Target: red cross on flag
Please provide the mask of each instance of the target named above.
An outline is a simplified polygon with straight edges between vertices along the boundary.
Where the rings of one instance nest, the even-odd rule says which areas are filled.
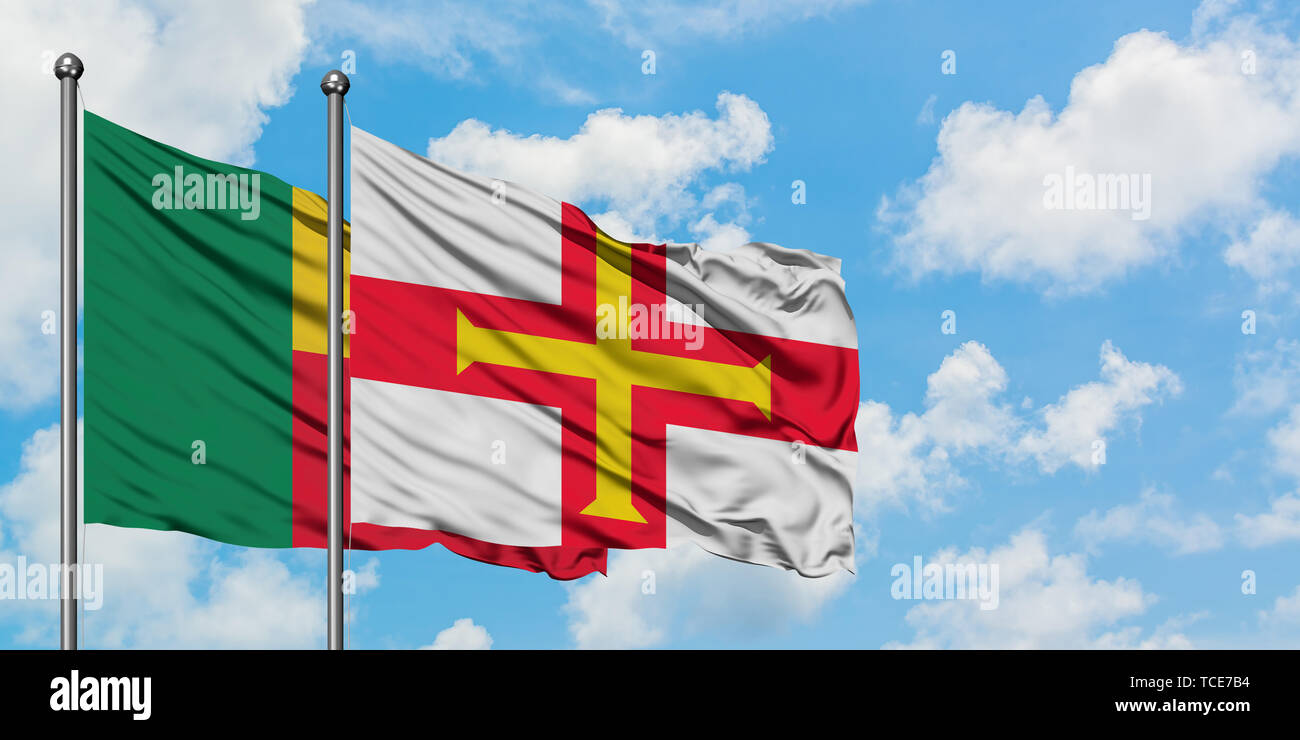
[[[787,568],[812,577],[853,566],[852,485],[856,463],[855,419],[859,388],[855,329],[836,258],[757,242],[723,253],[688,245],[625,244],[603,233],[582,211],[510,183],[463,174],[351,128],[352,216],[350,283],[350,519],[356,546],[388,547],[438,542],[468,557],[572,578],[602,569],[607,548],[660,548],[687,541],[726,558]]]

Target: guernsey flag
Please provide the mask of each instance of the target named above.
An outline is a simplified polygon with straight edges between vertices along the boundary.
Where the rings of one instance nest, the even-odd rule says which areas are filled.
[[[84,116],[84,517],[86,522],[188,532],[226,543],[258,547],[325,546],[326,488],[326,201],[265,173],[203,159],[148,139],[88,112]],[[465,534],[403,524],[397,526],[367,525],[350,546],[363,549],[420,548],[437,543],[467,557],[571,578],[604,569],[605,549],[478,539]]]
[[[687,542],[728,558],[792,569],[811,577],[853,567],[852,483],[856,469],[854,422],[858,405],[856,330],[836,258],[755,242],[724,253],[689,245],[624,244],[598,228],[581,210],[515,184],[461,173],[352,127],[351,140],[352,245],[351,298],[357,324],[351,347],[351,522],[357,534],[399,529],[452,532],[480,540],[531,547],[652,549]]]

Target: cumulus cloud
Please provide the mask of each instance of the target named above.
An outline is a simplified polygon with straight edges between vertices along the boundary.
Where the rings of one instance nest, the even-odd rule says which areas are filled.
[[[1189,650],[1197,647],[1184,632],[1185,627],[1209,616],[1209,611],[1201,611],[1190,614],[1182,614],[1172,617],[1159,625],[1147,636],[1143,636],[1144,630],[1137,626],[1128,626],[1104,634],[1091,646],[1099,649],[1132,650]]]
[[[1269,212],[1260,219],[1243,238],[1233,241],[1224,253],[1224,259],[1230,265],[1241,269],[1258,283],[1261,291],[1266,295],[1286,291],[1291,287],[1287,276],[1295,267],[1300,266],[1300,222],[1287,212]]]
[[[1300,43],[1266,30],[1254,18],[1207,12],[1199,15],[1197,32],[1184,44],[1147,29],[1120,37],[1106,61],[1080,71],[1071,82],[1068,103],[1056,113],[1041,96],[1030,99],[1019,113],[967,101],[945,119],[937,140],[937,156],[925,174],[881,202],[877,216],[894,237],[893,262],[912,276],[973,271],[990,280],[1025,282],[1056,294],[1089,291],[1145,266],[1177,259],[1179,239],[1206,227],[1236,228],[1256,224],[1246,239],[1228,249],[1227,261],[1261,277],[1276,266],[1295,264],[1294,247],[1282,243],[1294,225],[1289,217],[1273,215],[1262,194],[1266,176],[1300,150]],[[1127,209],[1047,208],[1049,177],[1064,178],[1069,171],[1080,189],[1103,182],[1108,196],[1111,183],[1097,178],[1108,175],[1150,176],[1148,218],[1130,197]],[[1117,182],[1114,204],[1121,205]],[[1246,118],[1233,111],[1251,110]]]
[[[1300,586],[1297,586],[1291,595],[1277,597],[1271,609],[1258,612],[1262,625],[1269,627],[1295,627],[1300,626]]]
[[[242,0],[219,4],[191,2],[161,4],[126,0],[112,0],[93,4],[6,3],[0,11],[6,42],[0,50],[7,74],[7,98],[20,102],[5,113],[5,136],[0,138],[0,161],[23,176],[0,180],[0,216],[7,230],[5,268],[0,274],[0,357],[0,408],[20,409],[45,400],[56,392],[58,337],[41,333],[42,312],[58,310],[58,94],[52,68],[57,53],[75,50],[87,65],[82,88],[88,108],[142,133],[210,158],[249,164],[268,109],[285,101],[307,44],[303,8],[308,1],[272,3]],[[212,80],[213,70],[220,70],[220,95],[196,81]]]
[[[654,233],[657,225],[673,228],[684,215],[703,207],[698,190],[706,173],[744,172],[761,163],[774,144],[768,116],[755,101],[743,95],[722,92],[716,100],[717,116],[712,118],[702,111],[677,114],[631,116],[614,107],[590,114],[577,133],[567,138],[517,134],[471,118],[460,123],[446,136],[429,140],[427,156],[458,169],[517,182],[547,195],[586,207],[594,214],[601,206],[616,213],[621,220],[617,226],[644,234]]]
[[[908,413],[895,420],[888,405],[868,400],[860,406],[855,426],[860,451],[857,484],[860,504],[869,511],[883,504],[901,504],[913,498],[926,510],[935,511],[946,509],[942,493],[963,483],[951,464],[952,456],[983,447],[1005,449],[1018,421],[1010,408],[997,402],[996,397],[1006,389],[1007,374],[984,345],[971,341],[964,344],[943,360],[938,370],[928,377],[923,414]]]
[[[1291,407],[1287,417],[1267,432],[1267,439],[1273,454],[1272,466],[1275,470],[1283,474],[1300,478],[1300,403]]]
[[[1258,548],[1300,539],[1300,492],[1291,492],[1273,499],[1268,510],[1255,514],[1235,514],[1236,536],[1245,547]],[[1276,473],[1289,478],[1300,479],[1300,404],[1294,404],[1286,416],[1267,432],[1266,437],[1269,446],[1270,466]]]
[[[1131,361],[1107,340],[1100,350],[1101,379],[1072,388],[1055,403],[1040,408],[1016,407],[1001,400],[1008,383],[1007,373],[984,345],[971,341],[961,345],[928,377],[923,412],[895,417],[887,404],[868,400],[860,406],[855,426],[859,444],[859,468],[856,489],[860,506],[869,513],[882,505],[904,505],[913,500],[925,511],[936,512],[946,509],[945,493],[964,484],[952,463],[960,456],[978,455],[1012,465],[1032,460],[1041,472],[1051,474],[1068,464],[1093,471],[1094,440],[1105,440],[1130,420],[1139,421],[1141,408],[1178,394],[1182,387],[1176,374],[1165,366]]]
[[[1279,339],[1271,349],[1248,351],[1240,354],[1235,363],[1233,383],[1236,394],[1236,398],[1230,412],[1236,414],[1259,415],[1271,414],[1300,401],[1300,341]]]
[[[636,550],[611,552],[607,578],[590,578],[569,586],[565,608],[573,641],[578,648],[647,648],[694,636],[729,639],[739,636],[750,637],[778,632],[814,618],[828,602],[845,591],[853,581],[853,575],[843,571],[820,579],[803,578],[792,572],[722,559],[691,545],[662,550]]]
[[[1132,415],[1144,406],[1181,393],[1181,381],[1175,373],[1165,366],[1129,361],[1108,339],[1101,348],[1101,379],[1072,389],[1057,402],[1043,408],[1044,429],[1030,431],[1018,441],[1017,451],[1036,459],[1044,472],[1052,473],[1067,463],[1089,468],[1093,463],[1094,441],[1103,440],[1109,432],[1118,427],[1123,416]]]
[[[483,626],[475,624],[471,618],[462,618],[456,620],[453,625],[439,632],[433,643],[420,648],[430,650],[490,650],[494,640]]]
[[[1250,548],[1258,548],[1300,539],[1300,492],[1291,492],[1273,499],[1268,510],[1253,514],[1235,514],[1236,535],[1243,545]],[[1270,467],[1277,473],[1285,477],[1300,479],[1300,404],[1294,404],[1288,414],[1267,432],[1266,437],[1269,449]]]
[[[690,225],[690,231],[704,248],[725,251],[744,244],[751,240],[747,227],[751,220],[749,212],[749,201],[742,185],[732,182],[715,187],[704,196],[699,207],[706,211],[705,215]],[[719,220],[720,214],[724,220]]]
[[[915,634],[910,642],[891,642],[885,648],[1034,649],[1189,647],[1191,642],[1171,625],[1144,638],[1139,629],[1122,625],[1123,620],[1143,614],[1156,599],[1135,580],[1120,577],[1108,582],[1087,573],[1087,557],[1082,553],[1051,555],[1043,532],[1030,528],[1013,535],[1007,543],[988,550],[976,547],[960,555],[954,550],[940,552],[929,563],[997,564],[999,572],[999,602],[996,609],[982,610],[978,601],[967,599],[924,601],[908,610],[905,621]]]
[[[1292,493],[1273,499],[1269,511],[1253,515],[1236,514],[1235,518],[1238,537],[1245,546],[1253,548],[1262,547],[1293,540],[1300,540],[1300,494]]]
[[[1220,526],[1203,513],[1187,516],[1178,513],[1174,496],[1149,488],[1142,491],[1137,503],[1116,505],[1100,516],[1095,509],[1079,520],[1075,527],[1075,535],[1084,542],[1089,552],[1094,552],[1103,544],[1109,542],[1145,542],[1168,549],[1177,555],[1216,550],[1224,545],[1224,535]]]
[[[263,550],[246,550],[224,558],[217,544],[184,533],[119,528],[93,524],[85,527],[82,562],[103,566],[102,608],[84,613],[83,624],[88,647],[211,648],[318,648],[324,642],[324,587],[319,578],[291,570],[280,556]],[[19,474],[0,489],[0,561],[13,565],[21,555],[29,563],[47,565],[59,562],[58,496],[59,480],[59,442],[58,425],[37,431],[24,445]],[[57,642],[57,601],[7,601],[0,618],[21,628],[22,639],[37,644]],[[362,589],[378,579],[374,566],[360,579]]]

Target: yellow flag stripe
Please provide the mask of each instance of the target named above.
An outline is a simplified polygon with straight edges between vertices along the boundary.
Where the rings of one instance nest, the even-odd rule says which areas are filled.
[[[326,230],[327,204],[324,198],[314,193],[293,187],[292,200],[293,209],[292,228],[293,251],[292,272],[292,350],[327,354],[327,234]],[[346,277],[350,275],[350,224],[344,222],[344,311],[350,310],[350,286]],[[344,357],[350,357],[350,334],[344,334]]]

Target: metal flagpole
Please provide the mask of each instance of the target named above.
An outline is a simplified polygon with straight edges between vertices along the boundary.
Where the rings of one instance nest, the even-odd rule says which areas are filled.
[[[77,650],[78,586],[77,582],[79,502],[78,497],[77,388],[78,251],[77,230],[78,192],[78,81],[84,70],[83,62],[74,54],[66,53],[57,58],[53,71],[60,83],[61,105],[61,310],[60,318],[61,346],[61,483],[60,516],[61,574],[60,643],[63,650]]]
[[[327,529],[328,589],[328,649],[342,651],[344,634],[343,591],[343,513],[343,326],[344,312],[343,289],[344,274],[343,243],[343,104],[350,85],[348,77],[339,70],[327,72],[320,86],[328,101],[328,188],[327,192],[328,282],[327,318],[328,336],[328,521]]]

